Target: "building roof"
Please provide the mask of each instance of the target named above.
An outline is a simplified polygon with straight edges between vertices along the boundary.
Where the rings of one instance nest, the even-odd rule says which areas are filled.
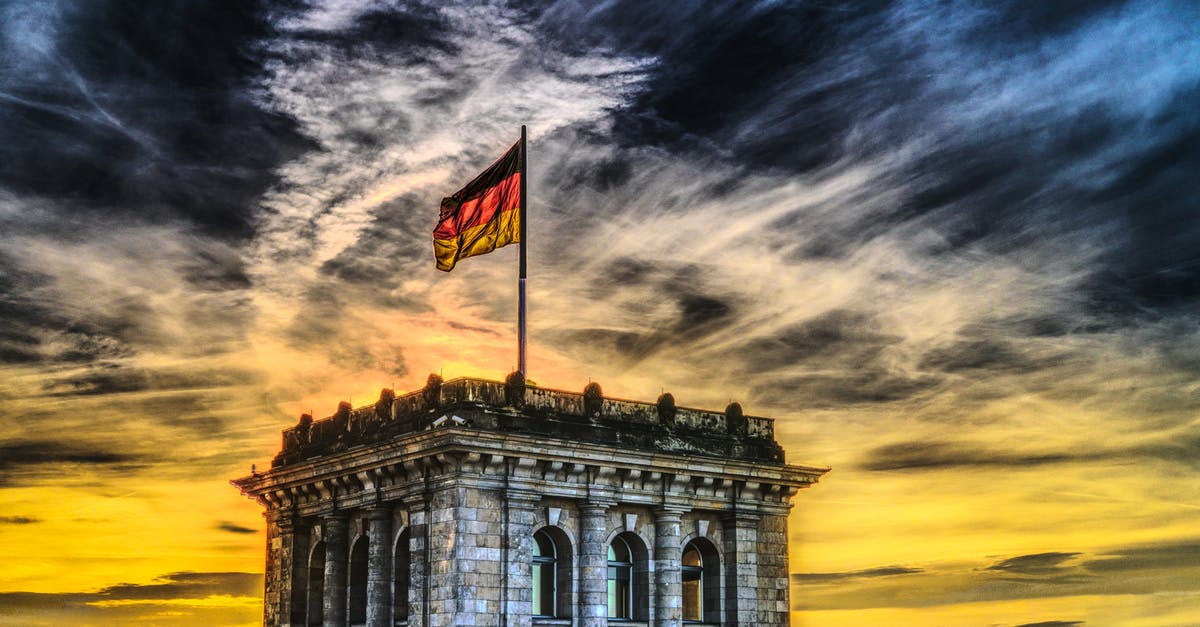
[[[424,388],[399,396],[385,388],[376,403],[356,408],[342,402],[334,415],[316,421],[304,414],[297,425],[283,431],[282,449],[272,462],[272,467],[286,466],[431,429],[457,427],[611,445],[654,452],[671,452],[784,465],[784,451],[774,439],[773,419],[744,415],[739,404],[731,403],[724,412],[677,407],[671,394],[663,394],[655,404],[604,397],[598,384],[590,383],[581,394],[529,385],[515,372],[504,382],[465,377],[446,381],[432,374]]]

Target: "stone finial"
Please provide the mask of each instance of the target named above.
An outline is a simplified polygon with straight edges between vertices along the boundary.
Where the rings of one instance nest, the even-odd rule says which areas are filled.
[[[353,408],[349,402],[345,401],[340,401],[337,410],[332,418],[335,426],[335,430],[339,432],[347,430],[351,413]]]
[[[506,376],[504,392],[506,404],[515,408],[520,408],[525,405],[526,380],[523,374],[519,371],[515,371]]]
[[[303,413],[300,418],[296,428],[301,431],[306,432],[310,429],[313,422],[313,416],[309,413]]]
[[[748,422],[743,413],[741,405],[735,401],[726,406],[725,413],[728,433],[737,436],[742,436],[746,435],[747,431]]]
[[[585,416],[590,417],[599,416],[603,402],[603,397],[601,388],[599,384],[595,382],[590,382],[585,388],[583,392],[583,403]]]
[[[443,381],[442,377],[435,373],[431,373],[427,379],[426,385],[423,391],[423,397],[427,405],[436,405],[440,397],[440,391]]]
[[[380,417],[388,417],[391,413],[391,408],[395,397],[394,390],[387,388],[381,389],[379,398],[375,404],[375,408],[376,414]]]
[[[662,393],[657,401],[657,412],[660,423],[666,426],[670,426],[674,424],[676,413],[676,409],[675,400],[672,394],[668,393]]]

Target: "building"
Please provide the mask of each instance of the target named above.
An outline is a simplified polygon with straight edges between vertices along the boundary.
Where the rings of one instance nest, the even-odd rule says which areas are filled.
[[[786,465],[770,419],[744,415],[735,402],[722,413],[677,407],[669,393],[653,404],[605,398],[594,382],[580,394],[529,386],[517,372],[503,382],[464,378],[444,382],[433,374],[424,389],[398,397],[385,388],[376,404],[355,409],[343,402],[332,417],[314,422],[309,414],[283,433],[283,447],[268,470],[232,482],[264,506],[268,529],[264,624],[268,625],[474,626],[677,626],[683,623],[736,626],[788,625],[787,516],[793,494],[817,481],[828,469]]]

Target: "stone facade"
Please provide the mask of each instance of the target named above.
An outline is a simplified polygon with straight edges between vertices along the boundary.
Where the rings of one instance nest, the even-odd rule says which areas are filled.
[[[314,422],[309,415],[283,434],[283,448],[268,470],[232,482],[264,506],[268,529],[264,625],[408,625],[413,627],[554,625],[592,627],[618,622],[632,626],[677,626],[688,623],[736,626],[788,624],[787,514],[793,494],[817,481],[828,469],[785,464],[769,419],[744,416],[736,403],[719,413],[677,407],[667,393],[655,404],[605,399],[595,383],[579,394],[528,386],[516,374],[503,383],[468,378],[444,382],[432,375],[425,389],[397,398],[387,389],[374,405],[355,409],[344,403],[332,417]]]

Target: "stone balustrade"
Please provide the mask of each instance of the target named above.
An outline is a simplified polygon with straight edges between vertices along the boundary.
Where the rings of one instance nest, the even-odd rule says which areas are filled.
[[[283,431],[281,451],[272,463],[275,467],[439,426],[449,421],[480,429],[533,433],[624,445],[647,450],[661,450],[784,463],[783,451],[774,440],[773,419],[742,415],[740,406],[733,402],[724,413],[676,406],[672,396],[664,393],[656,404],[601,396],[598,384],[589,384],[593,400],[588,400],[588,393],[576,393],[528,385],[471,378],[459,378],[444,382],[436,375],[430,375],[426,387],[400,396],[385,388],[375,403],[355,408],[343,402],[332,416],[316,421],[306,413],[297,425]]]

